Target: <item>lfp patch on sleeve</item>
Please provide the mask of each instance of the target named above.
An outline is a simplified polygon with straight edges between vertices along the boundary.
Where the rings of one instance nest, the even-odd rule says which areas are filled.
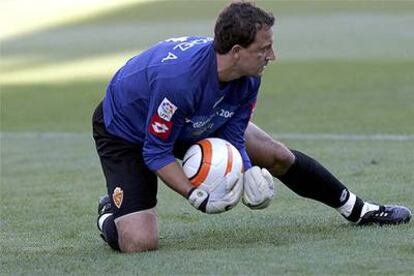
[[[170,121],[173,115],[177,109],[177,106],[176,106],[170,101],[166,98],[164,98],[161,103],[158,107],[157,112],[159,116],[160,117],[166,121]]]

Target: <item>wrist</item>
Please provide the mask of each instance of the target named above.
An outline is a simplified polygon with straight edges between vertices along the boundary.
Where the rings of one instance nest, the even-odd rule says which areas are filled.
[[[191,195],[197,188],[198,187],[193,187],[189,189],[186,195],[186,198],[189,199]]]
[[[209,198],[209,193],[201,189],[197,188],[194,188],[189,192],[188,196],[188,200],[193,207],[203,212],[206,212],[207,203]]]

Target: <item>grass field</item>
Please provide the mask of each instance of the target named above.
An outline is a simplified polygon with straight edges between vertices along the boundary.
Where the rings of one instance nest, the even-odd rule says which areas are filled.
[[[291,275],[414,275],[414,224],[390,227],[356,227],[349,224],[333,210],[313,201],[301,198],[279,183],[277,197],[269,208],[263,211],[252,211],[241,205],[225,214],[208,216],[196,211],[181,197],[159,182],[158,210],[161,230],[160,251],[129,255],[114,253],[100,240],[95,226],[97,198],[105,191],[104,181],[90,132],[90,119],[93,109],[103,96],[106,84],[114,70],[133,54],[162,39],[189,34],[211,35],[215,16],[225,1],[188,1],[140,2],[80,19],[1,39],[0,91],[1,111],[1,199],[0,226],[1,236],[0,275],[56,275],[65,274],[88,275],[117,274],[166,275],[198,274]],[[274,136],[291,147],[304,151],[322,162],[352,190],[364,199],[384,203],[399,203],[414,209],[414,30],[414,1],[261,1],[262,5],[277,15],[276,44],[280,59],[266,71],[254,121]]]

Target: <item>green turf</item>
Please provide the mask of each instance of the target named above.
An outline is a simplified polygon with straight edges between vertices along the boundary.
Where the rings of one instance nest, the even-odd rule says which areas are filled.
[[[413,272],[412,262],[414,233],[412,225],[385,228],[371,227],[362,228],[349,226],[337,213],[309,200],[304,200],[279,185],[277,198],[267,211],[250,211],[241,205],[226,214],[210,216],[194,211],[185,200],[161,185],[158,210],[161,223],[160,251],[132,256],[116,254],[103,244],[95,230],[95,212],[97,195],[104,193],[103,180],[90,137],[86,134],[48,134],[38,135],[13,133],[2,136],[2,155],[8,158],[3,162],[1,227],[2,235],[2,272],[8,274],[24,273],[57,274],[64,272],[79,274],[143,273],[148,274],[283,274],[372,273],[388,274],[396,271],[407,275]],[[326,144],[321,141],[284,141],[310,153],[326,164],[355,191],[365,198],[385,202],[401,202],[414,206],[411,165],[414,161],[414,156],[403,152],[408,148],[414,146],[414,142],[338,142]]]
[[[200,19],[210,19],[215,17],[220,9],[230,1],[216,0],[209,1],[201,0],[181,0],[179,1],[159,1],[137,5],[132,4],[128,6],[110,12],[106,12],[79,22],[79,24],[116,22],[129,22],[133,21],[140,22],[154,22],[165,21],[163,22],[194,20],[195,18]],[[257,5],[273,11],[276,16],[281,15],[295,15],[324,14],[332,12],[353,13],[360,13],[364,12],[375,13],[408,13],[414,8],[414,4],[410,1],[346,1],[336,0],[330,1],[300,0],[290,1],[286,0],[282,1],[267,0],[257,1]]]
[[[241,274],[246,275],[334,275],[414,275],[414,224],[392,227],[353,227],[332,210],[313,201],[300,198],[282,185],[278,186],[277,198],[265,211],[251,211],[241,205],[225,214],[210,216],[196,211],[182,198],[160,183],[158,211],[161,229],[160,251],[131,255],[113,253],[98,237],[95,224],[97,198],[105,191],[102,174],[90,132],[90,116],[103,95],[108,78],[95,81],[46,84],[2,85],[0,93],[1,162],[0,257],[2,275],[121,274],[158,275],[208,274],[215,275]],[[254,121],[290,147],[304,151],[322,162],[352,190],[365,199],[385,203],[399,203],[414,208],[414,142],[412,138],[405,141],[369,140],[370,135],[387,134],[414,137],[414,118],[414,39],[411,26],[414,21],[414,7],[412,1],[264,1],[264,5],[272,9],[279,17],[277,40],[280,62],[270,65],[265,74]],[[223,2],[189,1],[173,1],[132,6],[86,20],[56,27],[2,41],[1,58],[24,57],[21,65],[1,65],[0,73],[32,66],[46,66],[97,55],[142,48],[166,37],[185,34],[210,34],[212,20]],[[307,140],[287,138],[291,134],[315,134],[367,135],[361,140],[311,138]],[[115,29],[120,39],[112,38]],[[135,28],[138,34],[130,35]]]
[[[293,62],[273,64],[266,73],[255,117],[257,123],[272,132],[322,132],[408,134],[414,134],[414,123],[408,118],[414,118],[414,82],[411,77],[414,62],[370,62],[315,61],[311,62]],[[105,93],[105,81],[54,85],[36,85],[17,87],[6,86],[2,88],[1,98],[4,104],[1,113],[2,129],[8,131],[59,131],[80,132],[89,130],[91,113]]]

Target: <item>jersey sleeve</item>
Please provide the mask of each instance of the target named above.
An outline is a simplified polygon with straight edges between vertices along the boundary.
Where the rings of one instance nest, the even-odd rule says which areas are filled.
[[[143,154],[144,162],[150,170],[156,171],[174,161],[173,148],[182,127],[185,121],[185,115],[191,111],[192,103],[191,93],[184,93],[183,89],[176,85],[176,81],[171,79],[162,79],[155,82],[152,88],[153,93],[150,99],[146,124],[146,133],[143,148]]]
[[[228,141],[236,147],[239,151],[243,160],[244,170],[249,169],[252,165],[246,149],[245,142],[244,134],[253,112],[255,108],[257,97],[258,92],[260,84],[260,80],[256,80],[250,89],[249,95],[246,100],[239,107],[236,111],[234,115],[223,127],[218,130],[218,137],[222,138]]]

